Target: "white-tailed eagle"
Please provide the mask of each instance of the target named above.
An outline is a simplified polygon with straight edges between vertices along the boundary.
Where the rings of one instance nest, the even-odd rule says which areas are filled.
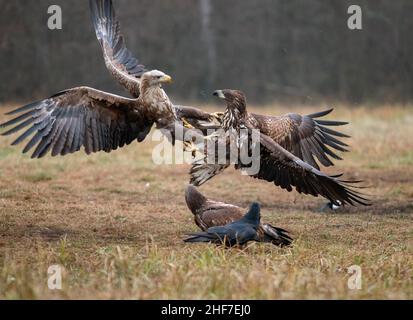
[[[271,182],[290,192],[295,188],[299,193],[308,194],[316,197],[321,195],[336,205],[345,204],[356,205],[354,204],[369,205],[368,200],[352,187],[361,181],[348,181],[340,180],[341,175],[330,176],[320,171],[319,166],[314,157],[325,166],[330,166],[334,164],[329,157],[339,160],[341,158],[328,147],[341,151],[346,151],[346,144],[340,141],[337,137],[349,137],[329,128],[333,126],[340,126],[348,123],[344,122],[323,120],[318,119],[333,111],[329,110],[305,116],[293,113],[277,117],[248,113],[245,96],[243,92],[236,90],[218,90],[213,94],[226,101],[227,108],[223,117],[222,128],[227,136],[235,133],[235,141],[241,137],[240,130],[244,129],[248,131],[255,130],[259,132],[259,159],[260,163],[259,171],[251,177]],[[191,185],[200,186],[233,164],[229,162],[229,154],[227,152],[225,161],[215,161],[211,163],[207,155],[195,163],[191,170]],[[235,165],[236,169],[244,169],[249,165],[238,161]],[[234,140],[227,138],[225,143],[229,143]],[[243,143],[238,141],[237,146]]]
[[[50,152],[52,156],[63,155],[76,152],[84,148],[87,154],[101,151],[110,152],[136,141],[140,142],[144,140],[154,125],[158,128],[169,132],[173,142],[175,138],[175,129],[180,126],[183,132],[182,139],[188,130],[192,130],[191,137],[203,138],[197,131],[181,125],[183,118],[192,125],[201,129],[200,123],[214,121],[214,116],[195,108],[178,106],[173,105],[161,86],[172,81],[171,77],[163,72],[156,70],[148,71],[132,54],[127,48],[120,29],[111,0],[90,0],[91,15],[96,34],[101,46],[106,66],[115,79],[131,94],[133,98],[127,98],[86,87],[73,88],[56,94],[46,99],[23,106],[7,114],[16,117],[9,121],[0,125],[0,128],[13,127],[2,134],[9,135],[25,130],[12,144],[16,145],[31,137],[24,149],[24,153],[34,150],[31,158],[42,158]]]

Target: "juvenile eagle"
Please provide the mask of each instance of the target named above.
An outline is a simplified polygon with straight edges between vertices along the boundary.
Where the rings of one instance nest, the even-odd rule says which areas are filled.
[[[97,37],[101,45],[106,66],[115,79],[132,94],[132,99],[115,95],[87,87],[80,87],[67,90],[56,94],[47,99],[29,104],[9,113],[17,117],[1,125],[0,128],[14,126],[2,135],[10,135],[25,129],[27,130],[12,143],[16,145],[33,135],[22,152],[26,153],[35,148],[31,158],[41,158],[51,152],[52,156],[63,155],[79,151],[83,146],[87,154],[101,151],[110,152],[129,144],[136,140],[141,143],[147,136],[154,124],[160,129],[169,132],[173,142],[175,138],[175,128],[180,126],[184,136],[189,129],[182,126],[180,120],[184,118],[195,127],[202,121],[212,121],[214,116],[192,107],[174,106],[162,88],[164,84],[171,82],[171,77],[160,71],[156,70],[149,71],[135,59],[125,45],[111,0],[90,0],[91,15]],[[203,138],[199,133],[192,130],[192,137]]]
[[[186,202],[188,207],[194,215],[196,224],[202,231],[206,231],[210,228],[220,226],[224,226],[239,220],[243,217],[245,211],[241,208],[234,205],[208,199],[195,187],[190,184],[187,188],[185,196]],[[288,235],[288,231],[266,224],[260,223],[258,230],[258,241],[263,242],[268,242],[280,246],[287,246],[291,244],[292,238]]]
[[[253,203],[247,213],[240,219],[227,225],[208,228],[205,232],[190,234],[188,239],[183,240],[188,243],[195,243],[202,242],[219,244],[223,244],[228,247],[238,246],[242,246],[251,241],[259,242],[260,240],[259,232],[261,216],[260,215],[260,205],[257,203]]]
[[[329,147],[341,151],[346,151],[346,144],[334,137],[349,137],[327,127],[332,126],[340,126],[348,123],[343,122],[322,120],[318,119],[332,112],[330,110],[306,116],[295,114],[289,114],[284,116],[276,117],[254,114],[247,112],[245,95],[241,91],[233,90],[218,90],[213,94],[226,101],[227,108],[224,114],[222,126],[225,132],[235,133],[238,137],[241,129],[259,130],[260,164],[259,172],[252,177],[270,182],[290,192],[294,187],[300,193],[312,195],[316,197],[320,195],[337,205],[340,203],[353,205],[357,204],[368,205],[367,200],[359,193],[351,188],[351,185],[360,181],[343,181],[339,179],[341,175],[329,176],[321,172],[314,156],[325,166],[334,165],[329,157],[340,159]],[[191,169],[191,184],[197,186],[201,185],[226,169],[231,163],[222,164],[205,162],[205,158],[196,162]],[[239,161],[236,165],[236,169],[244,169],[246,165]]]

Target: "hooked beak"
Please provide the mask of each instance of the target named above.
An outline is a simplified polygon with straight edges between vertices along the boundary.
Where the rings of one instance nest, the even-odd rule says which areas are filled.
[[[214,92],[213,95],[221,99],[225,99],[224,100],[226,99],[224,92],[222,90],[218,90]]]
[[[163,76],[160,80],[161,83],[169,83],[169,84],[173,83],[173,80],[171,76],[167,75]]]

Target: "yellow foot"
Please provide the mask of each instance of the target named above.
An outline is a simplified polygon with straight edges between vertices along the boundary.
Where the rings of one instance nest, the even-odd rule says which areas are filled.
[[[185,149],[186,152],[190,152],[193,158],[197,158],[196,157],[198,153],[202,154],[201,153],[200,151],[193,142],[185,141],[183,142]]]
[[[210,141],[215,142],[220,137],[220,133],[219,132],[215,132],[212,134],[204,137],[205,142],[206,141]]]
[[[213,122],[217,124],[221,125],[223,121],[224,112],[216,112],[211,114],[210,115],[209,119],[212,123]]]
[[[194,129],[194,127],[184,118],[180,119],[182,120],[184,127],[190,129]]]

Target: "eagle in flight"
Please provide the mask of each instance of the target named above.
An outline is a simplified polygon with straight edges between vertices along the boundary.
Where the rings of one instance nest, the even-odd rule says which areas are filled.
[[[110,152],[129,144],[136,140],[142,143],[154,125],[168,133],[173,143],[176,137],[175,133],[177,128],[181,128],[184,138],[190,130],[191,141],[185,141],[191,143],[195,137],[202,139],[203,135],[197,129],[202,129],[202,122],[211,123],[218,117],[192,107],[174,106],[161,86],[172,81],[170,76],[158,70],[149,71],[135,58],[125,45],[111,0],[90,0],[91,15],[96,34],[102,48],[105,63],[112,76],[131,94],[132,99],[108,93],[87,87],[77,87],[56,94],[47,99],[29,104],[7,114],[16,117],[1,125],[0,128],[14,126],[2,135],[10,135],[26,129],[12,144],[17,145],[32,136],[22,152],[26,153],[33,149],[32,158],[42,158],[50,152],[52,156],[65,155],[79,151],[83,148],[87,154],[103,151]],[[182,126],[182,119],[187,124]]]
[[[221,99],[225,100],[227,107],[223,117],[222,126],[224,133],[224,143],[228,144],[235,139],[231,138],[235,133],[238,149],[244,144],[253,145],[252,141],[242,142],[240,131],[244,129],[248,131],[257,130],[259,134],[259,171],[251,177],[271,182],[290,192],[295,188],[300,193],[312,195],[316,197],[321,195],[336,205],[347,204],[354,205],[358,204],[369,205],[368,201],[364,196],[354,189],[354,185],[361,181],[346,181],[340,180],[341,175],[331,176],[322,173],[315,157],[324,166],[332,166],[333,163],[329,157],[341,160],[329,147],[339,151],[347,151],[346,144],[337,139],[349,137],[328,127],[346,125],[346,122],[319,120],[333,111],[331,110],[304,116],[293,113],[278,117],[254,114],[247,111],[246,98],[243,92],[236,90],[218,90],[213,94]],[[191,168],[191,185],[200,186],[235,163],[230,162],[229,153],[225,153],[226,161],[210,161],[207,154],[209,149],[203,149],[204,157],[196,161]],[[249,166],[238,159],[235,165],[236,169],[244,169]],[[247,133],[247,139],[251,139],[251,135]]]
[[[206,198],[196,187],[189,185],[186,190],[185,199],[188,207],[194,215],[195,223],[201,230],[205,232],[210,228],[224,226],[242,219],[245,213],[244,209],[234,205],[216,201]],[[270,243],[282,247],[290,245],[293,239],[289,236],[289,232],[283,229],[275,227],[269,224],[260,223],[258,230],[258,241]]]

